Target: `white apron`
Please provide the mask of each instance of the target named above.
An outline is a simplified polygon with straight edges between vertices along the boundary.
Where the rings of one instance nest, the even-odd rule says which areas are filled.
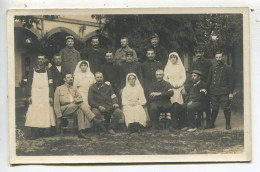
[[[25,126],[31,127],[46,128],[47,128],[51,126],[55,126],[55,118],[53,108],[50,104],[49,101],[49,91],[48,80],[47,71],[44,73],[38,73],[34,71],[32,86],[31,92],[32,104],[29,105],[28,110],[26,115],[26,119]]]

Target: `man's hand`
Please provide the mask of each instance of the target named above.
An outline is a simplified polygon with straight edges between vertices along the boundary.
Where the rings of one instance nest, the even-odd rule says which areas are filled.
[[[192,101],[191,101],[186,105],[191,105],[192,103]]]
[[[53,100],[50,96],[49,101],[50,105],[53,106]]]
[[[28,97],[27,100],[29,104],[32,104],[32,100],[31,97]]]
[[[229,95],[229,100],[233,100],[233,94],[231,92]]]
[[[106,110],[103,106],[99,106],[98,109],[102,112],[104,112]]]
[[[113,104],[114,109],[115,108],[119,108],[119,105],[117,104]]]

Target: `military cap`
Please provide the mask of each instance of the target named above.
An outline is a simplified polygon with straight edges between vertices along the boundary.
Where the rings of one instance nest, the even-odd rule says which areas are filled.
[[[203,75],[202,72],[201,72],[198,70],[195,70],[191,71],[191,75],[193,73],[197,74],[201,76]]]
[[[74,37],[70,35],[71,36],[66,36],[66,40],[70,39],[74,40]]]
[[[154,33],[150,38],[150,39],[157,38],[159,39],[159,37],[157,33]]]
[[[127,51],[126,54],[127,57],[129,55],[133,56],[133,51]]]

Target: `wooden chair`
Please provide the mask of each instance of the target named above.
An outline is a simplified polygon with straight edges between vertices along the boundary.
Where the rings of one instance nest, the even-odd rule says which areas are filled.
[[[76,132],[78,128],[77,121],[77,116],[69,115],[71,116],[61,117],[60,129],[61,133],[61,137],[63,137],[64,133],[64,130],[74,129]],[[68,125],[66,127],[65,124],[66,119],[68,121]],[[70,126],[70,121],[74,121],[72,123],[72,126]]]

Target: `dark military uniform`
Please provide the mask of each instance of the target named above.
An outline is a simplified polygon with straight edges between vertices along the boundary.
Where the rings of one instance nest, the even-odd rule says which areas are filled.
[[[192,66],[192,70],[198,70],[202,73],[201,80],[205,82],[207,82],[209,72],[211,65],[212,67],[212,62],[211,64],[210,60],[209,60],[204,57],[200,57],[202,58],[196,58],[198,59],[194,62],[193,62]],[[207,126],[209,126],[211,113],[210,106],[210,101],[208,96],[206,96],[205,105],[206,118]]]
[[[110,82],[115,93],[119,100],[119,104],[121,104],[121,99],[120,92],[121,86],[120,79],[119,66],[118,66],[113,63],[106,63],[101,66],[101,72],[102,72],[104,77],[104,81],[108,81]]]
[[[77,64],[81,59],[80,53],[73,47],[74,48],[68,48],[66,45],[66,47],[62,49],[59,53],[61,55],[62,59],[62,70],[63,68],[62,73],[63,75],[67,73],[74,74],[75,69]]]
[[[121,88],[123,89],[125,87],[126,83],[126,77],[128,73],[135,73],[137,76],[142,86],[143,86],[143,76],[141,68],[141,65],[137,62],[126,62],[121,65],[119,69],[120,71]]]
[[[53,80],[54,91],[55,91],[57,87],[62,85],[64,84],[63,75],[62,77],[62,72],[59,71],[55,65],[53,65],[48,69],[51,71]]]
[[[205,104],[207,91],[206,90],[206,83],[200,80],[198,82],[190,86],[191,87],[187,90],[188,92],[187,101],[188,122],[190,128],[197,128],[197,121],[195,117],[195,112],[198,115],[202,113],[206,107]],[[189,105],[189,102],[193,102],[191,103]]]
[[[200,57],[202,58],[197,58],[196,61],[193,62],[192,66],[192,70],[199,70],[202,74],[201,80],[205,82],[207,82],[207,80],[210,68],[212,65],[212,64],[209,60],[204,57]]]
[[[169,98],[173,96],[173,92],[172,88],[173,88],[169,82],[163,80],[161,81],[157,81],[152,84],[149,91],[149,95],[153,92],[160,92],[162,95],[151,98],[150,99],[150,109],[152,125],[154,129],[158,129],[159,127],[159,117],[160,113],[164,112],[165,113],[170,112],[172,116],[173,115],[172,110],[172,105]]]
[[[148,57],[145,56],[147,52],[148,49],[150,48],[155,50],[155,55],[156,53],[155,60],[161,62],[161,63],[164,67],[167,63],[168,59],[168,55],[167,51],[163,46],[159,45],[158,45],[155,47],[150,44],[151,45],[146,46],[145,50],[144,48],[144,53],[143,57],[146,57],[142,59],[142,61],[146,61],[146,58]]]
[[[82,55],[82,59],[85,60],[89,61],[90,68],[92,73],[95,74],[96,72],[100,72],[101,71],[100,66],[105,63],[105,50],[104,50],[100,48],[94,49],[91,47],[87,47],[87,48],[83,50]]]
[[[230,125],[230,121],[231,115],[230,105],[229,94],[233,93],[234,87],[233,75],[231,67],[228,66],[222,62],[218,65],[212,66],[209,73],[208,80],[207,84],[209,89],[210,99],[211,104],[212,108],[211,124],[214,126],[215,121],[217,117],[220,104],[222,103],[223,105],[224,113],[226,121],[226,125]]]
[[[108,129],[114,129],[123,115],[122,111],[118,108],[114,108],[113,106],[114,104],[118,104],[118,99],[113,90],[111,85],[109,84],[104,83],[102,84],[95,83],[89,88],[88,99],[89,105],[93,108],[92,111],[97,117],[101,117],[99,116],[103,115],[106,117],[104,118],[109,118],[111,113],[113,117]],[[99,106],[103,106],[105,108],[105,112],[101,112],[99,109]]]

